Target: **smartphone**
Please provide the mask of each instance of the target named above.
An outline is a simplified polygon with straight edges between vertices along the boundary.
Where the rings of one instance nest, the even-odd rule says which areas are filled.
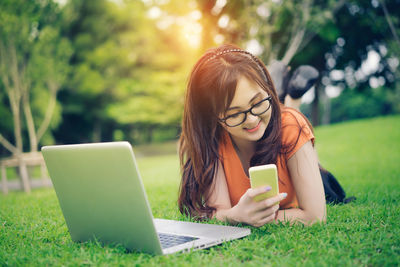
[[[275,196],[279,194],[278,182],[277,169],[275,164],[269,164],[267,165],[257,166],[249,168],[249,171],[251,187],[254,188],[270,186],[271,190],[267,192],[254,197],[254,201],[261,201],[261,200]]]

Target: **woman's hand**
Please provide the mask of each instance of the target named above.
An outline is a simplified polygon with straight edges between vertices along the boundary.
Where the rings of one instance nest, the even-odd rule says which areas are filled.
[[[281,193],[276,196],[257,202],[253,198],[272,189],[269,187],[262,187],[260,188],[252,189],[248,189],[245,194],[241,197],[239,201],[231,210],[231,219],[238,223],[245,223],[256,227],[260,227],[275,220],[276,213],[279,208],[279,204],[275,204],[283,200],[288,195],[285,193]]]
[[[256,227],[260,227],[268,223],[275,221],[275,217],[279,208],[277,204],[286,197],[286,193],[283,193],[271,198],[263,200],[259,202],[254,201],[253,198],[258,195],[271,190],[271,188],[263,187],[265,188],[248,189],[243,195],[237,204],[233,207],[231,206],[231,202],[224,172],[221,164],[219,161],[217,172],[213,184],[210,188],[211,189],[207,196],[207,204],[211,207],[215,208],[213,215],[214,218],[221,221],[226,221],[233,224],[242,223],[248,224]]]

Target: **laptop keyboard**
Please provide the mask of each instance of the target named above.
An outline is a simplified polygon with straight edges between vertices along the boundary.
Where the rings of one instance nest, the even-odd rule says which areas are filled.
[[[198,239],[199,238],[187,236],[174,235],[172,234],[158,233],[160,239],[161,245],[163,249],[171,247],[182,244],[188,242]]]

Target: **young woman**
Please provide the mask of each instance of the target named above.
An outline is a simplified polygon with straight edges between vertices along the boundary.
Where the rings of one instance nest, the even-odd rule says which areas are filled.
[[[324,221],[326,217],[326,206],[323,186],[319,170],[317,154],[314,148],[314,137],[311,125],[303,115],[294,109],[284,107],[280,104],[271,78],[264,64],[252,54],[232,45],[224,45],[205,53],[194,66],[187,86],[180,144],[180,156],[182,172],[179,200],[179,207],[181,212],[197,218],[212,217],[232,223],[244,223],[258,227],[278,221],[298,221],[308,224],[318,221]],[[248,174],[248,167],[272,163],[277,164],[280,195],[259,202],[253,201],[254,197],[271,189],[269,188],[251,189]]]

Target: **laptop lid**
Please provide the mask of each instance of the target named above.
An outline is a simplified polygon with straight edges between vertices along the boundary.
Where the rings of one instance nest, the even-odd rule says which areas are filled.
[[[128,142],[113,142],[105,143],[53,146],[42,147],[42,152],[68,228],[73,241],[85,241],[97,239],[105,243],[119,243],[131,250],[135,250],[156,254],[162,254],[162,249],[155,228],[151,211],[137,167],[131,146]]]

